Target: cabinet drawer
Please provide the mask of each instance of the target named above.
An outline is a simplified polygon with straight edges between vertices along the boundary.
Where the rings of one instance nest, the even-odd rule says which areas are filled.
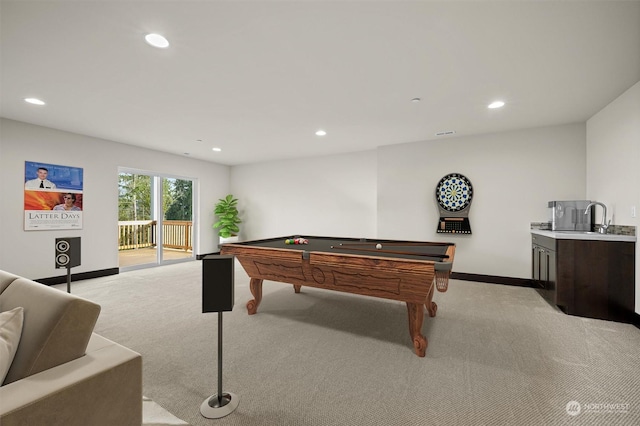
[[[543,247],[549,250],[556,250],[556,240],[553,238],[548,237],[534,234],[532,234],[532,242],[533,244],[538,246]]]

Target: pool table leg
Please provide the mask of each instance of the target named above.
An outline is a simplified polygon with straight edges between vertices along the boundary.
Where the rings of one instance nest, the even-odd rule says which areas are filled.
[[[263,279],[251,278],[250,283],[250,290],[255,299],[250,300],[246,305],[249,315],[255,314],[260,303],[262,298],[262,287]]]
[[[424,316],[424,309],[423,304],[419,304],[407,302],[408,315],[409,319],[409,329],[416,354],[421,357],[425,357],[426,350],[428,343],[426,338],[421,333]]]
[[[438,308],[436,303],[432,301],[432,300],[434,293],[435,285],[435,281],[432,285],[426,301],[425,306],[428,312],[430,317],[434,317],[436,316],[437,308]]]

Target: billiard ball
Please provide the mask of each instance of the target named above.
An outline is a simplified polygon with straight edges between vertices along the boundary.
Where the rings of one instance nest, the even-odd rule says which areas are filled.
[[[376,249],[380,250],[381,248],[382,250],[382,244],[376,244]]]

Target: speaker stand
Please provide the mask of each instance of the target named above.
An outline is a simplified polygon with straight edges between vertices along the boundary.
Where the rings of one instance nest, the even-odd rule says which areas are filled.
[[[222,312],[218,312],[218,393],[213,395],[205,400],[201,405],[200,410],[201,415],[206,418],[213,419],[221,418],[233,412],[237,407],[239,403],[239,396],[229,392],[223,393],[222,388],[222,318],[223,320]]]
[[[67,267],[67,292],[70,293],[71,293],[71,268],[69,267]]]

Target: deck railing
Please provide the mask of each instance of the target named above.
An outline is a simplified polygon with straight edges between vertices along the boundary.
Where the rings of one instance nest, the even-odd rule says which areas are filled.
[[[157,221],[118,221],[118,246],[119,250],[125,250],[157,246],[156,233]],[[185,250],[185,251],[192,250],[192,221],[175,221],[165,220],[163,223],[163,248],[169,248]]]
[[[185,251],[192,250],[192,221],[175,221],[163,220],[163,247],[166,248],[180,249]]]

